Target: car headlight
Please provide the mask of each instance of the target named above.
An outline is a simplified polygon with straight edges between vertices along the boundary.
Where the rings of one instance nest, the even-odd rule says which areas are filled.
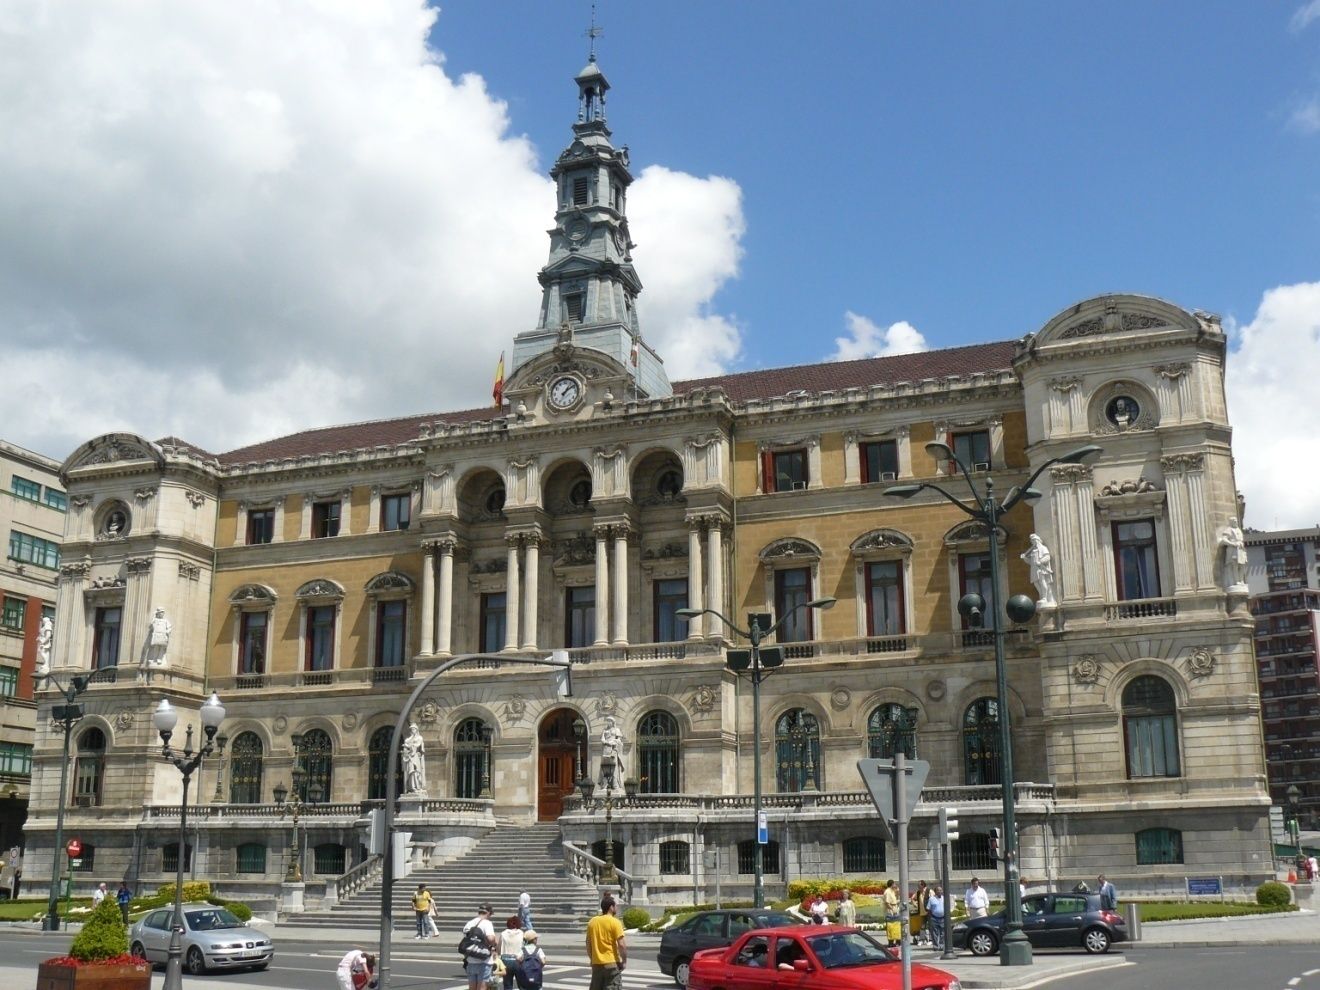
[[[959,980],[956,977],[951,979],[947,986],[947,990],[962,990],[962,986]]]

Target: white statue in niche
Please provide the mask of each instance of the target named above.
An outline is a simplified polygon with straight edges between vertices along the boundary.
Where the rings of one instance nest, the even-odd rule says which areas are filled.
[[[1246,577],[1247,557],[1244,534],[1235,518],[1219,532],[1218,545],[1223,548],[1223,559],[1222,582],[1224,590],[1237,593],[1243,593],[1247,591]]]
[[[1057,605],[1055,589],[1055,578],[1051,553],[1038,535],[1034,533],[1030,535],[1030,547],[1019,557],[1030,565],[1030,578],[1038,593],[1038,605],[1042,607],[1053,607]]]
[[[426,795],[425,747],[424,740],[416,723],[411,723],[409,733],[401,744],[401,754],[404,774],[404,793]]]
[[[607,716],[601,736],[603,763],[612,758],[614,763],[614,786],[617,788],[624,777],[624,766],[623,755],[624,737],[613,716]]]
[[[142,662],[145,666],[154,667],[164,666],[167,661],[167,653],[172,630],[172,626],[166,615],[163,607],[156,607],[154,616],[150,621],[143,652]]]
[[[35,674],[38,678],[49,674],[51,653],[53,641],[53,620],[48,616],[43,616],[40,622],[37,643],[37,658]]]

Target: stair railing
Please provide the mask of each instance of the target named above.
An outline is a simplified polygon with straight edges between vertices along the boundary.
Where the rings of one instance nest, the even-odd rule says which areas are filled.
[[[369,857],[339,877],[331,880],[327,884],[327,900],[332,899],[336,902],[342,902],[380,877],[384,856],[377,854]]]
[[[566,872],[570,875],[586,881],[598,887],[602,884],[601,878],[607,865],[604,861],[570,842],[564,841],[562,847]],[[615,870],[620,888],[620,893],[624,903],[633,903],[635,892],[644,900],[646,896],[646,887],[644,882],[638,880],[616,866]]]

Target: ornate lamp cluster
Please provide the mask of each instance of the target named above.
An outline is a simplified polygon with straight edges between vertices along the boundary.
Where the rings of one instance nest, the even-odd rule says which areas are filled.
[[[619,798],[617,786],[617,764],[614,756],[610,754],[602,756],[600,767],[601,773],[600,780],[605,793],[601,799],[594,799],[596,785],[584,771],[582,752],[586,737],[587,726],[581,718],[574,720],[573,730],[577,745],[577,778],[575,783],[582,797],[585,810],[592,811],[602,808],[605,812],[606,830],[606,866],[601,876],[601,883],[609,885],[617,884],[618,878],[614,857],[614,849],[612,833],[612,812],[616,804],[631,804],[635,799],[639,789],[639,781],[630,777],[623,780],[623,797]]]
[[[291,817],[292,833],[286,879],[287,883],[303,883],[299,836],[300,815],[306,805],[319,803],[324,796],[321,784],[317,781],[306,784],[307,772],[302,763],[303,749],[303,734],[294,732],[291,736],[294,750],[294,766],[292,772],[293,793],[281,783],[273,787],[273,795],[282,820],[287,813]]]

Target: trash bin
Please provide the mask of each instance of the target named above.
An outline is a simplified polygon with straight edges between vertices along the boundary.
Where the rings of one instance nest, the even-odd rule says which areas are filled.
[[[1139,904],[1132,902],[1126,902],[1123,906],[1129,941],[1141,941],[1141,926]]]

